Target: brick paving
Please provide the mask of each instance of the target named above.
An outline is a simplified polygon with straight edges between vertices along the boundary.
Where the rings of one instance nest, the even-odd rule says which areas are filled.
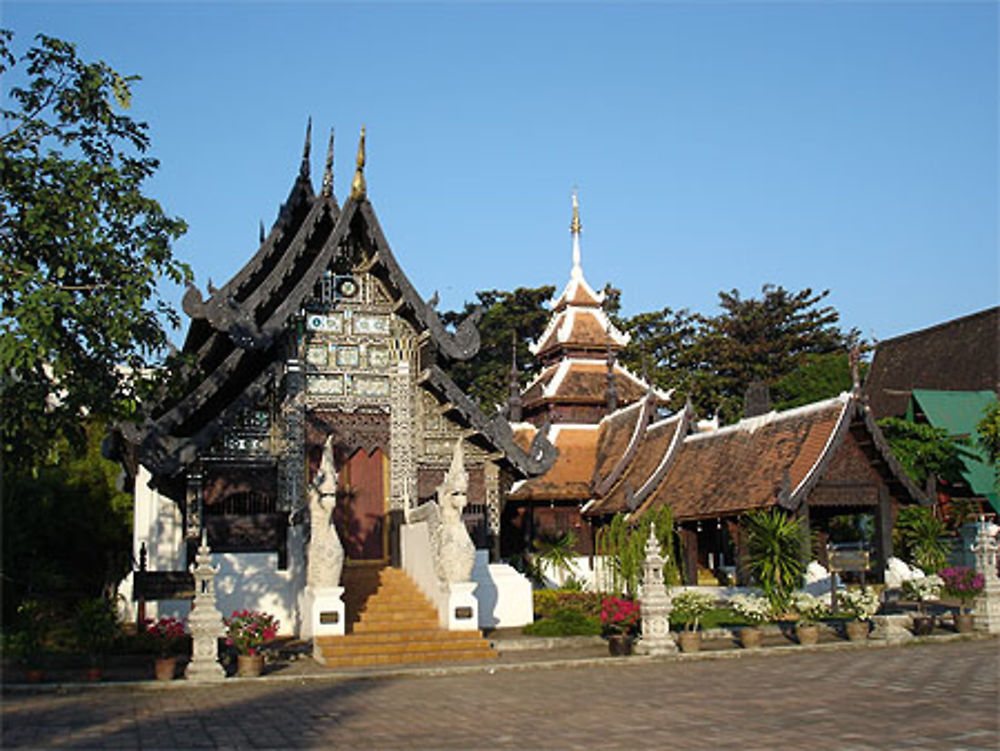
[[[735,659],[591,660],[574,666],[548,667],[529,664],[518,670],[483,668],[441,675],[411,674],[389,677],[232,679],[220,686],[134,684],[129,686],[71,687],[41,693],[6,692],[3,697],[2,748],[105,748],[167,749],[206,748],[535,749],[999,749],[1000,641],[988,639],[882,648],[767,650],[760,654],[740,653]]]

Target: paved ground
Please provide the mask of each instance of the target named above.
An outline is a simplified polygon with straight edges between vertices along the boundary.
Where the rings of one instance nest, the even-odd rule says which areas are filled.
[[[468,673],[367,678],[272,678],[228,681],[220,686],[149,683],[3,695],[2,748],[177,748],[586,749],[1000,749],[999,642],[993,639],[879,648],[796,650],[769,650],[732,659],[592,660],[574,667],[480,668]]]

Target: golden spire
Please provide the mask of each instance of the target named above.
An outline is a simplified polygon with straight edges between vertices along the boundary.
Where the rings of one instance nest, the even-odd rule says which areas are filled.
[[[575,188],[572,195],[573,203],[573,211],[571,225],[570,229],[572,233],[576,234],[581,232],[582,228],[579,211],[577,192]]]
[[[362,125],[356,164],[356,171],[352,182],[351,197],[357,200],[365,198],[366,194],[366,185],[363,171],[366,159],[365,154],[365,127]]]

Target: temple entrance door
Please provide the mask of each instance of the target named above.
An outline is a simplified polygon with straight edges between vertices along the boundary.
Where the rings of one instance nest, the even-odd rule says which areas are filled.
[[[381,448],[376,448],[370,453],[360,447],[342,463],[340,468],[338,502],[334,516],[335,522],[343,544],[347,561],[364,562],[386,562],[388,555],[386,512],[386,490],[388,486],[388,459]]]

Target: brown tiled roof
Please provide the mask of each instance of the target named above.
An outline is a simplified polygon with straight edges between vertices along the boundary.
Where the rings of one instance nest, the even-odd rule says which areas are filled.
[[[683,441],[691,415],[688,409],[676,415],[648,426],[643,432],[630,460],[627,452],[623,457],[627,463],[616,482],[588,508],[588,512],[601,515],[629,511],[628,501],[630,496],[638,503],[651,495],[669,470],[673,457],[671,449],[676,452]]]
[[[619,332],[610,330],[611,324],[599,308],[570,307],[556,313],[533,352],[541,357],[557,349],[587,349],[605,351],[609,348],[618,351],[623,347],[624,338]]]
[[[548,366],[529,386],[522,395],[522,402],[525,408],[542,400],[574,402],[602,402],[606,399],[607,383],[607,366],[604,361],[571,359]],[[615,367],[615,383],[620,404],[629,404],[643,397],[648,390],[648,386],[616,362]],[[544,392],[554,387],[554,393],[548,395]],[[666,399],[667,395],[659,392],[661,398]]]
[[[597,426],[557,425],[552,428],[548,437],[558,450],[558,456],[550,469],[542,475],[523,482],[510,493],[509,499],[516,501],[539,500],[585,500],[590,498],[590,481],[593,474],[598,432]]]
[[[725,516],[778,503],[787,474],[787,494],[795,495],[798,488],[805,483],[832,441],[835,429],[847,420],[854,403],[847,397],[839,397],[781,413],[769,413],[716,431],[688,436],[683,442],[664,479],[643,504],[639,512],[666,503],[672,507],[675,519],[681,520],[710,516]]]
[[[952,320],[932,327],[879,342],[863,388],[876,419],[905,414],[911,391],[915,388],[960,391],[998,390],[1000,386],[1000,307],[994,307],[975,314]]]
[[[585,307],[600,307],[604,299],[604,295],[592,289],[584,278],[571,278],[567,285],[551,307],[555,311],[559,311],[570,305]]]
[[[636,402],[607,416],[600,421],[597,443],[597,453],[593,483],[595,488],[610,478],[618,465],[622,460],[631,442],[638,437],[636,427],[643,413],[642,403]]]

